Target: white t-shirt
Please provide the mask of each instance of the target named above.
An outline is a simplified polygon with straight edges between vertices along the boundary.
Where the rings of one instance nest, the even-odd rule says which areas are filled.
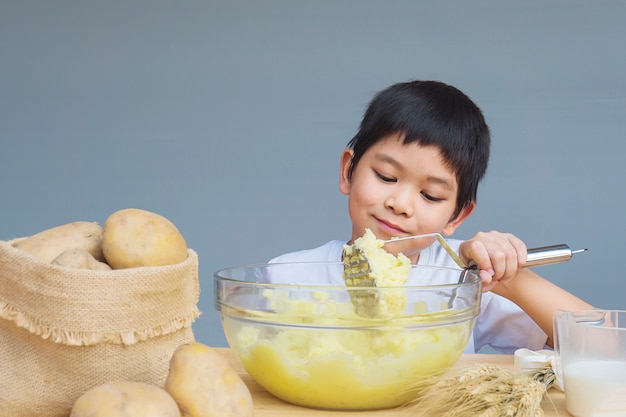
[[[475,353],[484,346],[489,346],[498,352],[512,354],[517,348],[527,348],[533,350],[544,349],[548,337],[539,326],[519,307],[509,300],[491,292],[482,293],[481,310],[476,319],[472,337],[465,349],[465,353]],[[317,248],[284,254],[271,260],[270,263],[287,262],[341,262],[343,246],[347,241],[333,240]],[[458,268],[455,262],[437,241],[421,251],[418,264]],[[309,284],[336,285],[343,284],[340,277],[334,277],[330,275],[325,275],[330,282],[312,282]],[[457,253],[461,240],[448,239],[448,243]],[[312,273],[309,277],[319,279],[318,275]]]

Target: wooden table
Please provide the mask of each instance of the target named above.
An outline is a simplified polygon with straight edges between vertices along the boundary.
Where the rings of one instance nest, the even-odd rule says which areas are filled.
[[[406,417],[411,415],[404,409],[391,409],[375,411],[338,411],[318,410],[292,405],[276,398],[259,385],[249,376],[231,350],[227,348],[218,348],[217,351],[226,359],[242,378],[249,388],[253,397],[255,407],[254,416],[259,417],[265,416],[270,417],[282,417],[341,416],[369,416],[382,415],[391,417],[396,416]],[[463,355],[456,366],[464,366],[481,363],[495,364],[503,368],[512,370],[514,365],[512,355],[487,354],[477,354],[473,355]],[[541,402],[545,417],[572,417],[566,410],[564,395],[561,391],[553,388],[548,393],[548,397]]]

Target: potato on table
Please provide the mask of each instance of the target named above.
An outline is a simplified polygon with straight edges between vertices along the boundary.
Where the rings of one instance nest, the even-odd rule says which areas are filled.
[[[90,389],[80,396],[73,405],[70,417],[180,417],[180,411],[174,399],[162,388],[146,383],[126,381],[113,381]]]
[[[249,417],[253,415],[253,401],[249,389],[228,362],[210,347],[197,342],[180,346],[174,353],[170,363],[170,368],[165,385],[165,389],[177,402],[184,416],[193,417]]]

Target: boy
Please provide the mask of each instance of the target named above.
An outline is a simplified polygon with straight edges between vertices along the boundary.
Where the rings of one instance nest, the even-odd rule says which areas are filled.
[[[369,228],[380,239],[438,232],[449,237],[476,208],[477,188],[487,169],[490,144],[490,133],[481,111],[464,93],[453,87],[437,81],[414,81],[393,85],[377,94],[367,108],[358,132],[341,155],[339,187],[342,193],[348,196],[348,206],[352,224],[351,243]],[[529,269],[522,268],[527,256],[525,243],[511,234],[493,231],[477,234],[467,241],[448,240],[465,263],[476,262],[483,282],[481,312],[477,318],[473,335],[465,351],[472,354],[486,344],[499,352],[510,353],[521,347],[537,350],[552,345],[553,315],[556,309],[588,309],[590,305],[544,279]],[[415,239],[388,245],[388,252],[410,254],[412,263],[457,267],[449,255],[432,239]],[[341,261],[343,246],[347,241],[334,240],[318,248],[275,257],[271,262]]]

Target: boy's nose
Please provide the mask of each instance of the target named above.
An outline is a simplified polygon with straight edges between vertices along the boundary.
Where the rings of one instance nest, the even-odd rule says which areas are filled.
[[[385,202],[386,207],[392,210],[395,214],[399,215],[403,215],[408,217],[412,216],[414,211],[413,204],[413,199],[411,196],[411,192],[407,189],[398,187],[393,193],[388,196]]]

